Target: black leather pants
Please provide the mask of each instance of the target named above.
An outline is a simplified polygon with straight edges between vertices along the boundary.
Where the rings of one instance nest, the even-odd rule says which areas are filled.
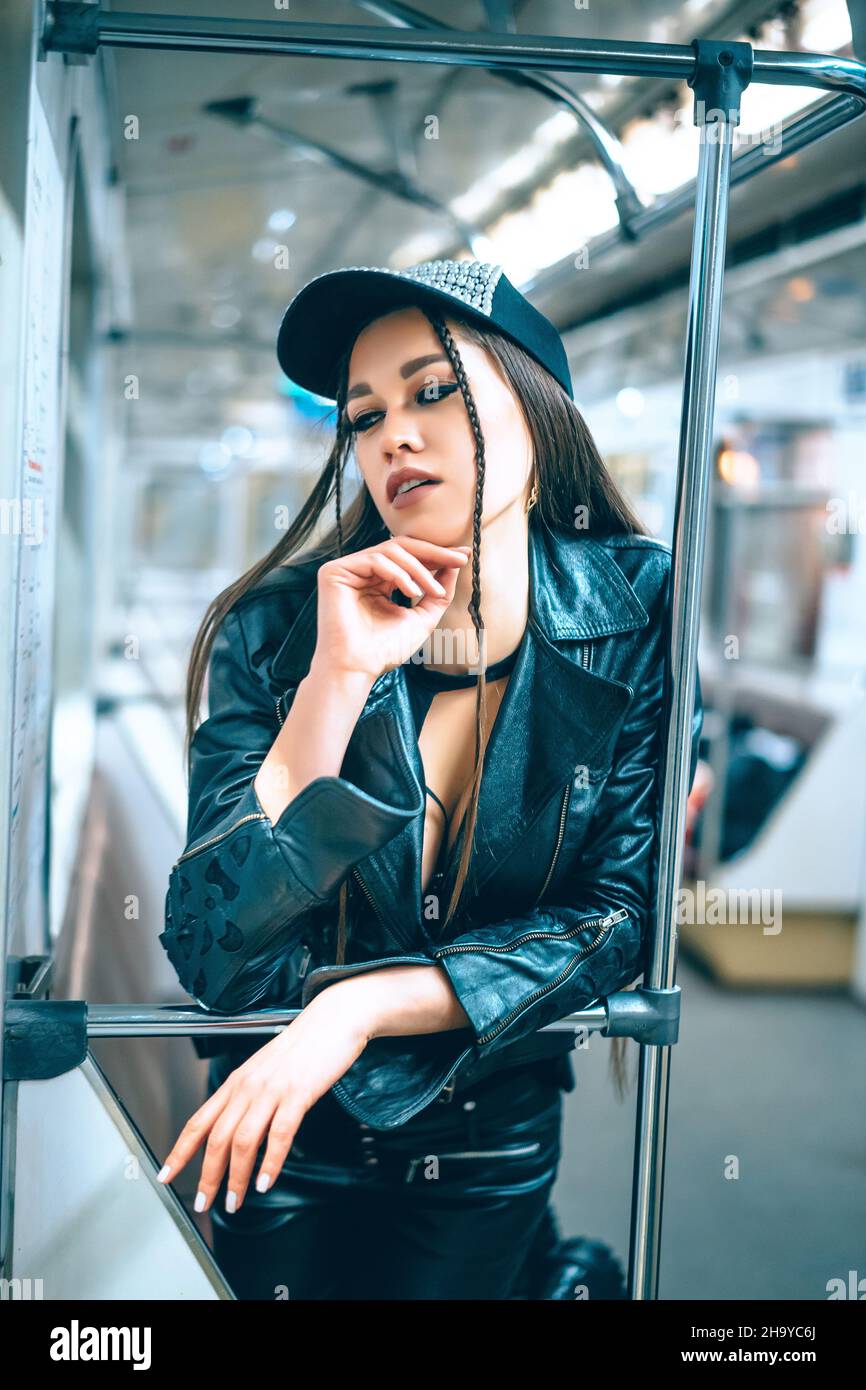
[[[438,1099],[396,1131],[375,1131],[352,1119],[328,1091],[305,1116],[277,1183],[265,1195],[255,1192],[254,1182],[264,1150],[262,1145],[242,1208],[232,1214],[225,1213],[225,1180],[211,1208],[215,1257],[238,1299],[503,1299],[521,1297],[521,1275],[531,1248],[555,1226],[548,1202],[560,1160],[562,1092],[549,1070],[537,1064],[506,1069],[443,1102]]]

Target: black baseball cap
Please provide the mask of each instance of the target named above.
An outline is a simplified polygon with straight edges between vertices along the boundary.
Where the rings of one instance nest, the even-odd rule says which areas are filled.
[[[500,265],[469,260],[429,260],[398,271],[382,267],[355,266],[329,271],[313,279],[297,294],[284,313],[277,340],[277,359],[287,378],[324,399],[336,400],[336,370],[341,355],[367,323],[380,314],[410,304],[446,312],[457,311],[470,320],[495,328],[521,346],[549,371],[573,400],[573,390],[566,352],[556,327],[511,284]]]

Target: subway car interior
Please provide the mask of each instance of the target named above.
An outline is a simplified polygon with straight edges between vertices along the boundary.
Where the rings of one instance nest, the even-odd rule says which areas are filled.
[[[660,0],[592,6],[536,0],[319,0],[251,10],[239,0],[100,0],[84,5],[7,0],[0,11],[0,211],[2,502],[0,577],[3,944],[2,1268],[4,1297],[53,1300],[239,1301],[214,1252],[210,1212],[195,1211],[196,1162],[167,1185],[156,1177],[178,1134],[204,1099],[214,1021],[183,989],[161,944],[168,878],[185,844],[188,786],[183,750],[190,648],[209,603],[270,550],[310,496],[334,438],[334,405],[284,375],[274,352],[281,315],[303,284],[337,266],[401,269],[434,259],[494,263],[561,334],[581,411],[608,469],[647,529],[673,552],[656,923],[645,1005],[675,994],[677,1027],[611,1025],[604,1002],[573,1025],[575,1088],[564,1097],[563,1153],[552,1201],[561,1229],[603,1243],[621,1260],[629,1300],[807,1301],[866,1298],[866,64],[866,5],[854,0]],[[628,1094],[617,1103],[608,1084],[609,1038],[627,1037]],[[699,672],[704,717],[695,777],[686,779],[694,675]],[[736,114],[705,118],[722,91]]]

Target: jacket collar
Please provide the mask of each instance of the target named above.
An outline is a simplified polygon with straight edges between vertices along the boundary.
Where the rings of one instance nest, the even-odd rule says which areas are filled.
[[[610,766],[614,733],[619,728],[634,692],[627,684],[600,675],[583,664],[582,642],[645,627],[650,617],[631,585],[600,543],[580,533],[530,524],[529,620],[485,753],[470,892],[477,895],[499,865],[511,854],[549,800],[568,785],[582,768],[598,777]],[[417,951],[420,935],[432,946],[442,939],[425,925],[420,882],[424,820],[420,813],[383,847],[358,866],[375,903],[399,944]],[[367,782],[366,768],[376,766],[369,776],[381,779],[378,736],[366,723],[374,713],[392,719],[423,806],[425,780],[404,667],[396,667],[376,680],[347,746],[344,768],[352,770],[351,780],[372,795],[382,796],[381,780]],[[299,682],[309,669],[316,642],[317,591],[315,585],[272,663],[275,678]]]

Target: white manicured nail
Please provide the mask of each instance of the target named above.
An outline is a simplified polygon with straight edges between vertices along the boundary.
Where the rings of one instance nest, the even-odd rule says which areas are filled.
[[[164,1165],[157,1176],[157,1181],[164,1182],[171,1171],[170,1165]]]
[[[269,1186],[271,1180],[270,1175],[266,1173],[261,1173],[256,1180],[256,1190],[261,1193],[265,1192]]]
[[[205,1194],[201,1191],[198,1191],[195,1199],[194,1208],[196,1212],[202,1212],[205,1208],[207,1199]]]
[[[237,1204],[237,1194],[234,1190],[229,1190],[226,1197],[225,1204],[226,1211],[232,1213],[236,1210]]]

